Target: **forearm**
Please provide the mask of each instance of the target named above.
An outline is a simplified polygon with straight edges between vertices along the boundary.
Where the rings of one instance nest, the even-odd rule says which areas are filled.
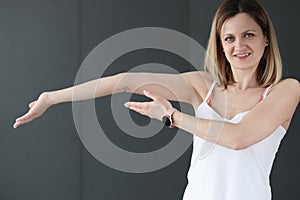
[[[210,142],[215,143],[228,148],[233,149],[240,149],[239,142],[239,138],[236,133],[238,129],[238,124],[234,124],[222,121],[218,121],[210,120],[199,118],[177,111],[173,114],[174,126],[175,126],[188,132],[194,135]]]
[[[86,100],[100,97],[112,94],[119,91],[117,87],[116,89],[116,84],[119,80],[122,75],[123,74],[119,74],[117,75],[111,76],[97,79],[86,82],[75,86],[59,90],[48,92],[47,92],[49,100],[50,101],[52,105],[65,102],[76,101]]]
[[[43,92],[36,101],[31,102],[29,105],[30,110],[25,114],[17,119],[12,127],[16,128],[21,125],[29,122],[37,118],[43,114],[49,107],[55,104],[72,101],[77,101],[91,99],[111,94],[120,91],[124,85],[118,84],[120,77],[122,77],[122,73],[117,75],[111,76],[90,81],[71,87],[59,90],[47,92]]]

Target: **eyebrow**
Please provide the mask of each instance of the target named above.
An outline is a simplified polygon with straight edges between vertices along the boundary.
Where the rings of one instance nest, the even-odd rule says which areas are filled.
[[[255,32],[255,33],[258,31],[251,29],[247,30],[246,30],[242,32],[242,35],[249,32]],[[230,33],[226,33],[222,36],[224,37],[225,36],[231,36],[235,34]]]

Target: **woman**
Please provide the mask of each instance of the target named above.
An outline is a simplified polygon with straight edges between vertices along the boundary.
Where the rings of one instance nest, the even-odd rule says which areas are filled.
[[[279,145],[287,130],[300,99],[300,83],[294,79],[281,79],[282,66],[275,34],[271,21],[263,7],[256,0],[227,0],[221,4],[215,15],[207,49],[206,66],[209,72],[190,72],[181,74],[125,73],[99,79],[61,90],[42,93],[37,100],[29,104],[30,111],[15,121],[14,128],[29,122],[43,114],[50,106],[64,102],[82,100],[100,97],[125,90],[131,92],[146,95],[154,100],[150,102],[127,102],[125,106],[144,115],[161,120],[169,127],[177,127],[187,131],[194,135],[193,153],[188,178],[189,182],[182,199],[189,200],[199,199],[216,200],[223,199],[262,200],[271,199],[271,190],[269,184],[269,177],[274,158]],[[173,108],[168,99],[190,103],[195,109],[196,117],[185,114]],[[210,154],[200,160],[199,152],[204,142],[216,144]],[[87,92],[96,81],[101,82],[101,86],[97,87],[96,92]],[[73,89],[86,91],[72,100]],[[149,83],[135,90],[135,84],[142,85],[143,82]],[[215,134],[212,127],[218,127]],[[210,87],[206,87],[207,83]]]

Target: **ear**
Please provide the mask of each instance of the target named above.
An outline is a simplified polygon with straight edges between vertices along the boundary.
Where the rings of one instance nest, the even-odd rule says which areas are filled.
[[[269,44],[269,40],[267,36],[265,38],[266,43],[265,41],[265,46],[268,46]]]

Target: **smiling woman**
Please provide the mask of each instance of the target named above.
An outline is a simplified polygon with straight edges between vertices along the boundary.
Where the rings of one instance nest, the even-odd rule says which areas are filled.
[[[233,72],[240,71],[249,74],[254,74],[262,56],[268,43],[267,36],[263,34],[262,30],[252,17],[245,13],[242,13],[228,19],[224,22],[221,32],[221,37],[222,44],[226,58],[230,64]],[[237,74],[232,76],[237,77]],[[240,80],[234,80],[238,82]]]
[[[213,23],[208,47],[207,50],[209,55],[213,57],[217,64],[218,69],[215,69],[215,63],[207,57],[205,65],[211,73],[215,80],[219,80],[219,83],[223,82],[226,85],[231,82],[238,82],[242,80],[233,79],[234,77],[231,67],[237,66],[242,67],[242,63],[235,64],[235,60],[237,62],[245,60],[248,62],[248,56],[251,56],[251,61],[255,63],[244,64],[247,65],[258,65],[256,73],[257,82],[262,86],[267,86],[271,84],[277,83],[281,80],[282,70],[281,56],[280,55],[277,41],[275,31],[269,16],[259,2],[243,1],[229,1],[225,2],[221,5],[216,13]]]
[[[300,85],[297,79],[281,79],[282,65],[275,33],[270,18],[259,2],[255,0],[226,0],[220,6],[215,15],[208,44],[205,66],[208,72],[188,72],[180,74],[142,73],[123,73],[94,80],[61,90],[42,93],[40,97],[29,105],[30,111],[16,120],[14,127],[27,123],[40,116],[52,105],[64,102],[83,100],[106,96],[123,90],[147,96],[153,100],[149,102],[127,102],[125,106],[141,114],[160,120],[164,119],[164,124],[171,128],[175,127],[185,130],[193,135],[193,152],[188,175],[188,182],[183,199],[188,200],[196,200],[200,199],[211,200],[267,200],[272,198],[269,178],[275,156],[280,143],[289,127],[300,98]],[[196,116],[192,116],[174,109],[169,100],[176,100],[191,104],[195,109]],[[202,147],[208,144],[214,147],[205,157],[201,156]],[[74,89],[84,91],[73,98]],[[137,89],[135,85],[144,85]],[[92,90],[96,84],[96,91]]]

